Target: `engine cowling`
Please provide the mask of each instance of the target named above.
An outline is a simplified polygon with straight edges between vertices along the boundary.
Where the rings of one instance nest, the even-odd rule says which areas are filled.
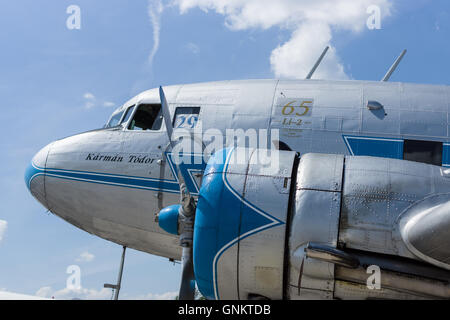
[[[197,284],[202,294],[211,299],[248,299],[249,295],[256,295],[280,300],[283,296],[283,274],[284,270],[286,226],[289,204],[292,171],[295,159],[295,152],[280,152],[279,166],[271,166],[274,160],[266,150],[250,149],[226,149],[215,154],[210,160],[204,173],[196,214],[194,232],[194,268]],[[260,165],[264,158],[269,165]]]
[[[401,160],[367,157],[348,157],[341,155],[307,154],[299,158],[295,152],[237,148],[223,150],[212,156],[205,171],[198,201],[194,231],[194,271],[199,290],[209,299],[240,299],[263,298],[271,299],[400,298],[450,298],[450,247],[448,232],[450,225],[450,173],[439,167]],[[366,285],[368,267],[374,265],[381,269],[381,289],[373,290]]]

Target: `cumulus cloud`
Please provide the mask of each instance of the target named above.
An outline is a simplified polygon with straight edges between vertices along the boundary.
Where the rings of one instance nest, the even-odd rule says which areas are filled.
[[[161,0],[148,0],[148,14],[153,30],[153,46],[148,59],[150,66],[153,64],[153,60],[159,48],[160,39],[161,17],[164,8]]]
[[[36,296],[44,298],[54,299],[59,300],[71,300],[75,299],[88,300],[103,300],[110,299],[112,295],[110,289],[104,288],[100,290],[90,289],[80,288],[82,289],[69,289],[67,288],[55,291],[50,287],[42,287],[36,292]]]
[[[82,253],[81,253],[79,257],[75,260],[78,262],[90,262],[94,260],[95,257],[96,256],[86,251]]]
[[[373,5],[380,7],[383,18],[391,15],[393,0],[276,0],[173,0],[173,4],[178,6],[182,14],[193,8],[197,7],[207,12],[211,10],[225,17],[225,25],[231,30],[267,29],[277,27],[291,32],[290,39],[273,50],[270,57],[272,70],[277,77],[296,78],[304,78],[307,74],[324,48],[329,45],[330,49],[324,61],[315,74],[313,78],[340,79],[348,78],[336,50],[332,45],[333,35],[337,30],[358,33],[364,31],[368,17],[367,8]]]
[[[8,225],[7,221],[1,220],[0,221],[0,241],[1,243],[3,239],[6,232],[7,226]]]

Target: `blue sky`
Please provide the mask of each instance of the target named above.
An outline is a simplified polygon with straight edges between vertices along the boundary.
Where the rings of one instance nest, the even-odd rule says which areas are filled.
[[[155,41],[152,22],[147,11],[159,1],[79,0],[18,0],[0,2],[0,96],[2,102],[0,120],[5,127],[1,140],[1,201],[0,220],[8,223],[0,226],[0,289],[27,294],[57,294],[64,298],[71,297],[60,292],[66,285],[66,268],[73,264],[81,265],[82,273],[83,298],[110,298],[110,291],[102,291],[103,283],[116,281],[121,247],[85,233],[49,213],[29,194],[23,181],[23,172],[34,154],[42,147],[59,138],[102,126],[114,109],[141,91],[161,85],[233,79],[287,77],[303,77],[325,45],[330,43],[333,48],[316,75],[322,78],[342,78],[364,80],[380,80],[400,51],[407,47],[408,54],[391,80],[417,83],[450,84],[449,64],[450,48],[450,2],[443,0],[360,0],[317,0],[330,15],[317,15],[316,9],[303,0],[284,0],[275,2],[276,8],[257,7],[265,1],[234,1],[232,5],[221,6],[221,0],[184,0],[162,1],[163,9],[159,16],[159,44],[152,63],[148,60]],[[180,267],[163,259],[129,249],[124,274],[122,298],[168,298],[178,289]],[[378,4],[382,10],[382,29],[369,31],[365,25],[368,15],[365,10],[369,4]],[[68,5],[78,5],[81,9],[81,30],[69,30],[66,26]],[[345,8],[333,15],[331,3],[343,3]],[[91,255],[91,261],[79,261],[81,253]],[[287,8],[290,14],[282,13]]]

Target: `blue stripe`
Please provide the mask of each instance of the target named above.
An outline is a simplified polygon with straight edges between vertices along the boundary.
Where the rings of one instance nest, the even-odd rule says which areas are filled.
[[[44,175],[45,174],[45,170],[36,166],[32,163],[30,163],[25,172],[24,178],[28,189],[31,191],[30,186],[31,188],[31,181],[38,176]]]
[[[443,143],[443,149],[442,162],[442,166],[446,167],[450,166],[450,145],[446,143]]]
[[[168,162],[175,179],[163,179],[124,175],[74,170],[69,170],[53,168],[44,169],[32,163],[27,169],[25,173],[25,181],[29,189],[32,180],[36,177],[43,175],[60,179],[90,183],[145,190],[160,191],[178,194],[180,189],[177,175],[175,171],[171,152],[167,156]],[[199,190],[195,180],[187,171],[192,170],[202,172],[206,165],[203,160],[203,155],[197,154],[186,154],[182,157],[188,157],[192,162],[180,165],[180,170],[192,195],[198,195]]]
[[[147,190],[162,191],[172,193],[179,193],[179,185],[177,181],[173,180],[161,180],[150,178],[139,177],[93,172],[78,171],[74,170],[52,169],[48,169],[46,170],[32,164],[27,169],[25,175],[25,180],[29,189],[31,182],[35,177],[44,175],[45,176],[57,178],[65,180],[77,181],[91,183],[136,189]]]
[[[369,156],[389,158],[399,159],[403,159],[403,146],[404,142],[400,139],[381,138],[343,135],[343,138],[350,154],[357,156]]]

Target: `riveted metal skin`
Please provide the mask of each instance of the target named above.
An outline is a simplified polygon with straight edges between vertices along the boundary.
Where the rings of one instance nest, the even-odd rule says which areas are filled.
[[[295,203],[290,227],[289,250],[289,283],[286,291],[289,299],[332,299],[401,298],[405,299],[428,298],[450,298],[449,280],[450,244],[448,232],[450,225],[450,182],[444,168],[410,161],[369,157],[346,157],[338,155],[307,154],[302,157],[298,169]],[[381,289],[377,291],[369,290],[366,283],[369,276],[366,271],[370,261],[381,268]],[[353,264],[338,263],[328,253],[341,252]],[[321,248],[316,253],[313,248]]]
[[[448,251],[450,247],[446,233],[435,227],[435,219],[413,219],[413,217],[439,205],[444,206],[449,199],[450,187],[450,180],[441,174],[441,167],[408,161],[367,157],[346,157],[342,210],[341,214],[339,240],[345,244],[347,248],[393,255],[415,259],[421,259],[416,253],[421,250],[425,256],[439,247]],[[407,245],[408,241],[416,243],[420,233],[422,237],[422,242],[428,244],[419,250],[411,250],[413,244]],[[444,225],[448,225],[448,215],[440,213],[436,207],[433,215],[442,217],[439,221]],[[442,243],[438,244],[434,239],[439,233]],[[443,250],[441,261],[447,259]],[[430,233],[432,228],[436,234],[431,238]],[[405,226],[409,226],[409,232],[405,232]],[[419,229],[417,223],[423,224]]]
[[[305,249],[309,242],[314,242],[328,245],[335,248],[337,246],[343,172],[344,168],[344,156],[336,155],[307,154],[301,158],[298,170],[295,203],[292,220],[290,228],[289,251],[290,258],[288,295],[290,299],[333,299],[334,281],[334,264],[306,257]]]

